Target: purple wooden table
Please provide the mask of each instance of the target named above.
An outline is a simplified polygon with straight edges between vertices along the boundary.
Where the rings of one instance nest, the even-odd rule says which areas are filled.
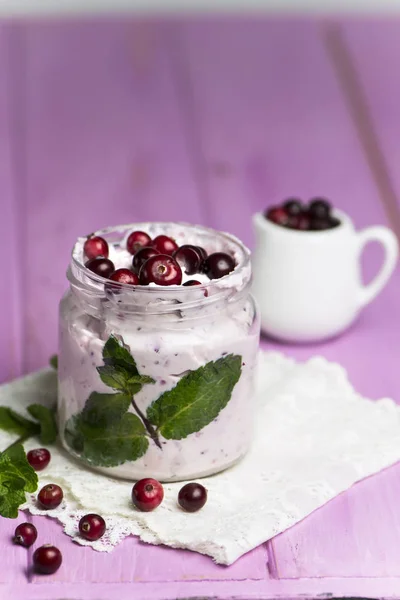
[[[0,372],[2,382],[44,365],[56,349],[58,300],[65,288],[65,271],[74,237],[105,225],[144,220],[188,220],[234,232],[252,246],[251,213],[287,196],[325,194],[353,217],[358,227],[385,222],[400,232],[399,128],[400,84],[397,61],[400,48],[400,21],[328,23],[302,20],[241,19],[232,20],[163,21],[118,21],[0,24],[0,246],[2,250]],[[52,520],[31,517],[48,541],[56,543],[64,555],[64,565],[54,576],[33,576],[28,569],[32,553],[9,543],[16,521],[0,520],[0,598],[19,600],[99,600],[201,598],[303,598],[337,596],[400,597],[400,469],[398,465],[360,483],[288,531],[251,552],[226,569],[197,554],[146,545],[130,537],[110,555],[75,546]],[[389,285],[346,335],[326,345],[300,347],[278,346],[264,339],[263,347],[281,350],[301,360],[318,353],[344,364],[359,391],[372,398],[387,396],[400,400],[400,320],[398,315],[400,276],[398,269]],[[365,255],[366,278],[376,270],[381,256],[371,247]]]

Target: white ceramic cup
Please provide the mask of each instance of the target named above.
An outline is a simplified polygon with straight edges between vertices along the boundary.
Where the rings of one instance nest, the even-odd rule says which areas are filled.
[[[253,221],[256,237],[256,245],[253,255],[253,293],[260,307],[262,331],[275,338],[290,342],[307,342],[323,340],[341,333],[352,323],[362,309],[378,295],[388,281],[395,267],[398,255],[398,243],[395,235],[388,227],[374,226],[357,232],[350,218],[341,211],[334,211],[341,224],[335,228],[323,231],[297,231],[282,227],[269,221],[260,213],[254,214]],[[361,254],[366,244],[372,241],[379,242],[384,246],[385,258],[380,271],[368,285],[364,286],[361,279]]]

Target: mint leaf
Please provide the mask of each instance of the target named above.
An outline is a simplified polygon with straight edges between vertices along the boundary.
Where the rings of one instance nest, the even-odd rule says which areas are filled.
[[[9,460],[15,472],[17,472],[18,476],[25,480],[25,490],[32,493],[37,490],[38,478],[36,473],[27,460],[25,451],[22,444],[17,444],[10,447],[0,455],[0,465],[2,465],[2,460]],[[2,470],[0,466],[0,477],[2,473]]]
[[[120,421],[123,416],[127,411],[130,405],[131,399],[128,395],[119,393],[115,394],[104,394],[96,392],[92,392],[86,402],[81,414],[81,418],[83,423],[97,427],[106,427]]]
[[[156,426],[165,439],[181,439],[186,437],[190,434],[198,431],[213,421],[230,400],[233,389],[240,377],[242,357],[237,355],[229,355],[214,362],[210,362],[194,371],[190,372],[179,381],[175,388],[162,394],[158,399],[151,404],[147,410],[147,417],[152,424]]]
[[[128,348],[124,345],[123,341],[118,339],[112,335],[108,339],[103,349],[103,360],[105,365],[116,367],[121,367],[127,371],[132,376],[139,374],[135,361],[130,353]]]
[[[116,390],[123,391],[132,395],[136,394],[141,389],[143,385],[150,383],[156,383],[151,377],[137,374],[133,374],[123,367],[118,365],[115,366],[111,365],[104,365],[106,366],[96,367],[102,381],[108,386]]]
[[[40,404],[33,404],[27,407],[28,412],[40,423],[40,434],[39,436],[41,443],[45,445],[54,443],[57,438],[57,427],[54,410]]]
[[[39,425],[20,415],[8,407],[0,406],[0,429],[12,433],[16,434],[21,437],[29,437],[38,434],[40,430]]]
[[[144,425],[136,415],[127,412],[119,422],[103,427],[91,425],[84,421],[82,417],[78,415],[69,420],[66,427],[65,438],[68,444],[79,453],[90,465],[109,467],[117,466],[128,461],[135,461],[146,453],[149,445]]]
[[[27,461],[25,452],[21,444],[18,444],[9,448],[0,455],[0,515],[7,518],[17,518],[19,506],[25,502],[25,492],[32,493],[36,491],[38,483],[38,478],[36,473]]]
[[[52,355],[49,361],[49,363],[52,368],[57,371],[58,369],[58,355],[54,354],[56,355]]]

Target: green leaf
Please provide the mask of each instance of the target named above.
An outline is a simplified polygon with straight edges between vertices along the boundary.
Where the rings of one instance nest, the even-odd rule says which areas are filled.
[[[102,381],[108,386],[116,390],[122,391],[133,395],[140,391],[141,387],[146,384],[155,382],[151,377],[143,375],[132,375],[128,370],[120,366],[104,365],[106,366],[96,367]]]
[[[49,361],[49,363],[52,368],[57,371],[58,369],[58,355],[54,354],[56,355],[52,355]]]
[[[11,408],[0,406],[0,429],[12,433],[14,433],[21,437],[28,437],[39,434],[40,429],[39,425],[22,416],[11,409]]]
[[[179,381],[175,388],[166,392],[150,405],[147,411],[147,417],[152,424],[156,426],[165,439],[181,439],[186,437],[190,434],[198,431],[213,421],[230,400],[233,389],[240,377],[242,357],[237,355],[229,355],[214,362],[210,362],[194,371],[190,372]]]
[[[82,423],[96,427],[106,427],[120,421],[130,406],[131,398],[127,395],[121,393],[113,394],[104,394],[96,392],[92,392],[85,404],[84,408],[81,414]]]
[[[57,438],[57,427],[54,410],[40,404],[33,404],[27,407],[28,412],[39,422],[40,426],[40,435],[39,435],[41,443],[45,445],[54,443]]]
[[[10,447],[0,455],[0,477],[2,473],[2,461],[8,462],[7,460],[11,463],[13,471],[25,480],[25,490],[32,493],[37,490],[38,478],[36,473],[27,460],[25,451],[22,444],[17,444]]]
[[[125,346],[122,340],[121,341],[112,335],[108,339],[103,349],[103,360],[105,365],[124,368],[130,375],[130,376],[139,375],[139,373],[134,359],[130,353],[129,349]]]
[[[38,478],[36,473],[27,460],[25,452],[21,443],[9,448],[0,455],[0,515],[7,518],[17,518],[19,506],[25,502],[25,492],[32,493],[36,491],[38,484]]]
[[[135,461],[146,453],[149,445],[144,426],[136,415],[127,412],[120,421],[106,427],[97,427],[84,422],[80,415],[73,417],[68,421],[65,433],[65,438],[68,444],[79,453],[90,465],[109,467],[117,466],[128,461]]]

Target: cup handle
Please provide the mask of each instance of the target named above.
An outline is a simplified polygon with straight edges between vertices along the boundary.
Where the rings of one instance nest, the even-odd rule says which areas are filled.
[[[373,280],[366,286],[362,286],[359,299],[360,307],[364,307],[374,299],[382,290],[387,283],[395,268],[399,252],[399,247],[397,238],[391,229],[383,226],[375,226],[365,229],[358,233],[359,255],[361,256],[362,252],[367,244],[373,240],[382,244],[385,252],[385,256],[383,264],[380,270]]]

